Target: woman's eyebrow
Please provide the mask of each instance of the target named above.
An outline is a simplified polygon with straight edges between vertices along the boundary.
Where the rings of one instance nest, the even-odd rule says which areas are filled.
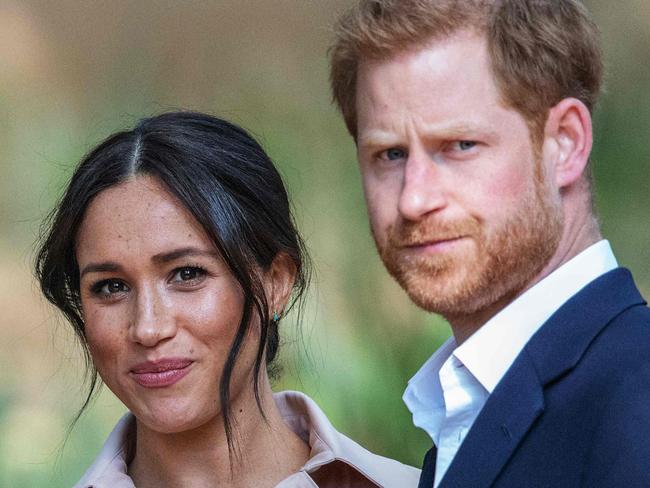
[[[202,256],[206,257],[218,258],[219,254],[215,251],[209,251],[191,247],[177,249],[167,252],[156,254],[150,259],[157,264],[162,264],[170,262],[183,257]],[[122,266],[114,262],[107,261],[109,262],[94,263],[90,263],[81,270],[80,274],[80,278],[84,276],[85,274],[93,272],[119,272],[123,270]]]
[[[170,262],[183,257],[202,256],[207,257],[218,258],[219,254],[215,251],[210,251],[192,247],[185,247],[162,253],[156,254],[151,258],[154,263],[160,264]]]
[[[122,268],[119,264],[112,262],[104,262],[102,263],[91,263],[86,266],[81,270],[80,275],[80,279],[86,274],[92,272],[118,272],[122,270]]]

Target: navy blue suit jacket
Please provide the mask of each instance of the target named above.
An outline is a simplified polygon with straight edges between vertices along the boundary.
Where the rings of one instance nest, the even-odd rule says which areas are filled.
[[[440,488],[525,487],[572,487],[598,488],[603,487],[650,487],[650,312],[635,285],[629,270],[618,268],[593,281],[562,306],[533,336],[490,396],[466,437],[440,484]],[[419,488],[429,488],[433,485],[436,457],[435,446],[426,456]]]

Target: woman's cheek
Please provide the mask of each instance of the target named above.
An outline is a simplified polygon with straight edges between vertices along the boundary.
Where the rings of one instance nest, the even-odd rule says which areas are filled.
[[[88,346],[96,366],[99,370],[106,362],[106,358],[115,358],[120,350],[124,349],[127,331],[120,324],[121,319],[120,315],[108,310],[95,309],[91,309],[85,317],[85,333]]]

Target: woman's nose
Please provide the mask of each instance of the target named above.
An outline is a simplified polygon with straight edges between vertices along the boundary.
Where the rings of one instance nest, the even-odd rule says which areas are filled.
[[[137,292],[137,296],[134,306],[132,321],[129,328],[129,335],[131,340],[146,347],[154,347],[160,342],[175,336],[176,332],[176,324],[174,316],[164,297],[159,291],[152,289],[143,289]]]

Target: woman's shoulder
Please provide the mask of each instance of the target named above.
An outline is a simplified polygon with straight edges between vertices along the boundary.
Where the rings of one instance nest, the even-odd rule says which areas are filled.
[[[135,419],[131,413],[126,413],[118,422],[106,440],[99,454],[77,484],[72,488],[135,488],[132,480],[127,473],[127,448],[130,436],[134,431]]]
[[[341,478],[351,479],[349,486],[365,486],[359,480],[366,479],[369,486],[404,488],[418,485],[421,470],[371,452],[335,429],[325,414],[312,399],[303,393],[292,391],[285,391],[274,394],[274,399],[286,424],[311,447],[310,458],[301,470],[317,481],[319,487],[334,486],[344,487],[349,485],[341,484]],[[330,479],[337,483],[329,484]]]

